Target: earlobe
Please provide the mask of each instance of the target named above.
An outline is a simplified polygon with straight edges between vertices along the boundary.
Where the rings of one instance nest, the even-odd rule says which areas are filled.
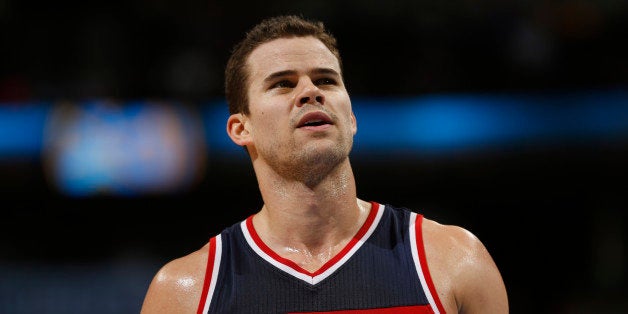
[[[248,145],[251,141],[251,135],[249,129],[247,117],[244,115],[239,113],[237,114],[232,114],[228,119],[226,127],[227,132],[232,141],[238,145],[243,146]]]

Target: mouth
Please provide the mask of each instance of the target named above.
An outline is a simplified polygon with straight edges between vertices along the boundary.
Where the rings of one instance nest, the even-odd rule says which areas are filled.
[[[318,127],[328,125],[332,125],[333,123],[332,119],[325,113],[320,111],[315,112],[307,113],[300,119],[297,125],[297,128],[312,127]]]

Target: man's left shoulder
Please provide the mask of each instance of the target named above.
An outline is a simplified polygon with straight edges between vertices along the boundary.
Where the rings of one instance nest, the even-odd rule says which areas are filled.
[[[476,256],[480,257],[487,253],[485,247],[479,238],[475,234],[461,226],[442,224],[434,220],[424,217],[422,225],[423,231],[423,235],[426,241],[426,244],[434,246],[440,252],[444,254],[453,254],[457,255],[455,259],[462,257],[471,257]]]

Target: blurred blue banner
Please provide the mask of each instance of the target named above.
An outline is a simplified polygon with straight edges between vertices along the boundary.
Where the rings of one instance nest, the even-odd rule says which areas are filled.
[[[73,103],[38,103],[0,104],[0,160],[39,160],[46,165],[46,172],[64,193],[78,196],[99,193],[129,194],[163,192],[179,189],[193,182],[211,158],[248,158],[242,148],[231,142],[224,129],[228,113],[225,100],[209,101],[198,106],[185,108],[172,102],[137,101],[116,103],[98,100]],[[419,156],[445,157],[463,152],[481,152],[489,149],[522,145],[527,148],[541,148],[556,145],[585,145],[604,143],[628,143],[628,92],[623,90],[542,94],[474,94],[432,95],[404,98],[354,98],[352,105],[358,121],[353,156],[358,158],[384,156],[411,158]]]

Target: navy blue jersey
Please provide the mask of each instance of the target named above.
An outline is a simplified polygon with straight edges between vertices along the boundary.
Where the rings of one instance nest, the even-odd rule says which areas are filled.
[[[365,223],[349,243],[335,256],[315,272],[309,272],[291,261],[280,256],[263,243],[253,226],[251,217],[226,229],[218,235],[210,239],[207,268],[198,313],[337,313],[445,313],[430,277],[424,251],[421,228],[423,216],[402,208],[397,208],[372,202],[372,208]]]

